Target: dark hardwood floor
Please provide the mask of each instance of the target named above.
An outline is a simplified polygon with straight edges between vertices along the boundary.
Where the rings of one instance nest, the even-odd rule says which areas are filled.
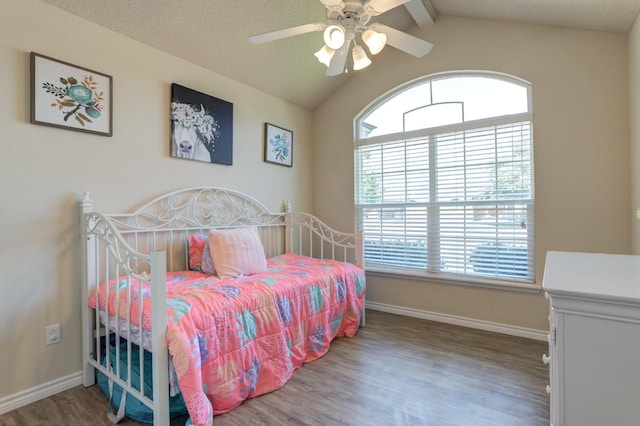
[[[246,401],[232,411],[214,418],[214,426],[279,425],[344,425],[531,426],[549,426],[549,400],[545,390],[548,379],[548,370],[541,360],[541,354],[547,352],[547,343],[374,311],[367,311],[367,326],[361,329],[355,338],[340,338],[333,342],[330,352],[322,358],[297,370],[288,384],[278,391]],[[89,425],[111,425],[105,414],[107,401],[96,385],[86,389],[80,386],[0,416],[0,426]],[[143,425],[125,418],[120,425]],[[183,417],[172,420],[172,425],[183,425]]]

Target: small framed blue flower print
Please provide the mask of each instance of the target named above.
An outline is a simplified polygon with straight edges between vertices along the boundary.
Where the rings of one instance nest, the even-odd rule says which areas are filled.
[[[269,123],[265,123],[265,140],[264,161],[281,165],[292,167],[293,141],[293,132]]]
[[[30,119],[31,123],[97,134],[104,136],[112,136],[112,77],[95,71],[31,52],[30,56],[31,80],[31,104]]]

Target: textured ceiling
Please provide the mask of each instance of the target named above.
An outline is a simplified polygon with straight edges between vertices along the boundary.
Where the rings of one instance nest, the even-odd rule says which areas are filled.
[[[310,33],[259,45],[248,43],[248,36],[304,24],[325,21],[325,9],[319,0],[42,0],[66,11],[247,85],[312,110],[342,85],[353,73],[332,77],[325,76],[325,67],[318,63],[312,54],[322,46],[321,33]],[[631,29],[640,8],[639,0],[429,0],[436,15],[446,15],[499,20],[626,33]],[[371,20],[402,30],[409,30],[415,24],[405,7],[401,6]],[[413,0],[429,4],[427,0]]]

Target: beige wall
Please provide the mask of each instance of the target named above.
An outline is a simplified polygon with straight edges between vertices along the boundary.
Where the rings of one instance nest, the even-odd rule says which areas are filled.
[[[313,116],[314,164],[314,212],[337,228],[353,228],[353,118],[377,97],[403,83],[428,74],[452,70],[488,70],[510,74],[531,82],[533,90],[536,205],[536,274],[538,283],[542,281],[545,253],[550,250],[620,253],[631,251],[630,190],[627,35],[582,31],[449,17],[443,16],[433,25],[414,34],[435,44],[432,52],[420,60],[388,47],[373,60],[373,64],[350,81],[315,111]],[[367,300],[417,310],[457,316],[539,330],[548,329],[548,307],[542,293],[531,294],[378,277],[368,274]]]
[[[232,188],[253,195],[272,210],[280,210],[284,199],[291,200],[295,209],[311,210],[311,113],[307,111],[82,20],[37,0],[3,1],[0,19],[0,75],[3,82],[0,99],[0,171],[0,399],[79,371],[81,367],[80,332],[79,238],[78,219],[74,205],[77,194],[89,189],[99,210],[111,212],[128,210],[138,203],[167,191],[189,186],[210,185]],[[112,75],[114,91],[114,134],[111,138],[29,124],[29,51],[39,53]],[[168,115],[170,85],[174,82],[231,102],[234,108],[234,166],[217,165],[174,159],[169,156],[169,132]],[[263,122],[275,123],[293,131],[295,138],[294,168],[263,163]],[[44,346],[45,325],[62,324],[62,341],[59,345]]]
[[[0,170],[0,378],[0,399],[80,371],[79,234],[74,202],[78,192],[91,191],[98,209],[113,212],[131,208],[135,203],[166,191],[194,185],[216,185],[247,192],[275,211],[288,198],[298,210],[312,210],[337,229],[353,229],[353,117],[377,96],[409,80],[435,72],[462,69],[492,70],[512,74],[533,83],[535,124],[537,277],[541,281],[545,254],[548,249],[622,253],[631,251],[631,223],[628,213],[640,205],[636,196],[640,183],[630,184],[628,70],[634,74],[631,79],[632,109],[640,100],[637,77],[640,39],[637,27],[630,38],[630,63],[627,67],[627,35],[568,30],[443,17],[434,26],[414,33],[435,43],[433,52],[419,61],[387,47],[370,68],[360,73],[316,111],[311,113],[97,26],[35,0],[0,1],[0,75],[4,84],[0,101]],[[111,74],[114,79],[114,137],[108,138],[29,124],[29,50]],[[547,304],[540,294],[535,295],[369,276],[369,301],[543,330],[546,326]],[[173,82],[234,103],[234,165],[230,167],[177,160],[169,157],[168,102]],[[262,162],[262,125],[267,120],[294,131],[296,145],[293,169]],[[44,326],[62,323],[62,344],[44,346]],[[631,128],[635,157],[640,149],[636,119]]]
[[[631,181],[631,194],[630,198],[631,204],[633,254],[640,254],[640,220],[635,220],[635,211],[640,209],[640,102],[640,18],[637,18],[633,28],[628,37],[629,43],[629,79],[630,107],[629,111],[630,123],[630,141]]]

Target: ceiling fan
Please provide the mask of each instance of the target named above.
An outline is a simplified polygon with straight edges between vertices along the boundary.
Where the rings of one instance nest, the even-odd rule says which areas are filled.
[[[434,46],[430,43],[380,23],[369,23],[371,17],[380,15],[387,11],[406,3],[411,0],[320,0],[326,8],[326,22],[312,23],[261,34],[251,36],[249,40],[256,45],[306,33],[324,31],[324,44],[321,49],[314,54],[320,62],[327,66],[326,76],[334,76],[348,71],[346,68],[348,53],[353,43],[351,51],[353,60],[353,69],[358,70],[367,67],[371,62],[361,44],[357,44],[356,35],[359,35],[363,43],[372,55],[377,54],[388,44],[398,49],[417,57],[421,57],[427,54]]]

